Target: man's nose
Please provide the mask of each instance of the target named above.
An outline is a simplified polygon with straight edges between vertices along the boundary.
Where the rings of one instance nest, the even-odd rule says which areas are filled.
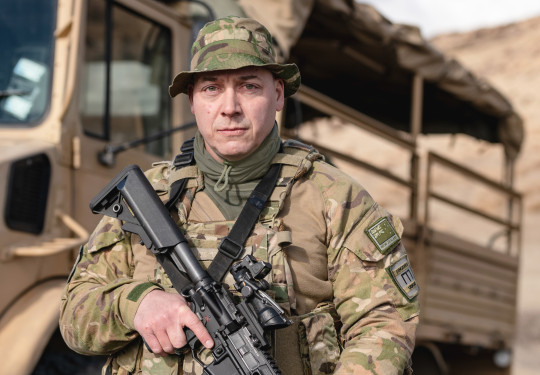
[[[223,95],[222,114],[226,116],[233,116],[239,114],[241,111],[240,105],[236,91],[236,90],[229,88],[225,90]]]

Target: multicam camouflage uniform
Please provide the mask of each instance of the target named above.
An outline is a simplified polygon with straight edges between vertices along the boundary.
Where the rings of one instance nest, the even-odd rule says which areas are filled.
[[[401,222],[381,208],[360,185],[343,173],[319,159],[319,155],[293,142],[275,156],[274,162],[283,162],[282,175],[246,246],[246,252],[271,262],[274,269],[269,277],[275,299],[294,319],[295,325],[276,331],[274,355],[283,374],[401,374],[407,371],[414,344],[415,331],[418,320],[417,288],[400,237],[402,230]],[[112,354],[108,365],[114,374],[185,374],[202,373],[190,355],[161,357],[152,354],[146,349],[134,328],[133,320],[137,307],[146,294],[158,288],[174,293],[169,280],[148,250],[139,244],[137,236],[123,232],[116,220],[104,217],[84,248],[63,295],[60,326],[64,339],[73,350],[85,354]],[[177,171],[168,163],[162,163],[148,172],[147,176],[163,200],[167,200],[171,183],[180,178],[189,177],[186,193],[173,214],[205,268],[210,263],[218,243],[228,232],[233,223],[225,220],[213,202],[204,191],[204,179],[195,165]]]

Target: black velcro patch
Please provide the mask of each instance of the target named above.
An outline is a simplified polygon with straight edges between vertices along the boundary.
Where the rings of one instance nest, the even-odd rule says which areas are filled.
[[[140,284],[133,288],[129,294],[128,293],[127,299],[134,302],[137,302],[143,292],[150,288],[156,285],[150,282],[146,282],[141,284]]]

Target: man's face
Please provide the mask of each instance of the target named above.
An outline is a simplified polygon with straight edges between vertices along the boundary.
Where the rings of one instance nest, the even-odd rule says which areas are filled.
[[[197,74],[194,83],[189,92],[191,111],[195,116],[199,130],[205,141],[206,150],[218,161],[237,161],[249,155],[260,146],[273,127],[276,111],[280,111],[284,104],[284,86],[282,80],[274,78],[270,71],[262,68],[248,67],[237,70],[230,70]]]

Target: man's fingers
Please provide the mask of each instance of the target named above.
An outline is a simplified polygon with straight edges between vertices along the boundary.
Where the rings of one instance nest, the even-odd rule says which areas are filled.
[[[174,353],[174,348],[169,336],[167,332],[165,331],[161,331],[155,334],[159,342],[160,347],[161,351],[158,353],[154,352],[154,353],[159,354],[163,354],[167,353],[172,354]]]
[[[163,350],[159,341],[155,335],[151,333],[150,334],[144,335],[143,338],[144,342],[147,347],[152,353],[159,354],[163,352]]]
[[[139,306],[134,321],[135,328],[141,335],[151,350],[156,354],[174,353],[174,348],[180,348],[185,346],[187,341],[184,330],[183,332],[184,327],[191,330],[205,347],[210,348],[214,345],[213,340],[203,324],[195,314],[191,310],[183,297],[177,294],[173,294],[158,290],[155,290],[146,295]]]
[[[188,328],[196,335],[199,340],[205,347],[209,349],[213,347],[214,343],[211,337],[203,323],[199,319],[196,314],[195,314],[188,308],[186,309],[189,311],[183,311],[181,316],[183,325]]]
[[[170,327],[167,331],[171,343],[172,343],[173,347],[179,349],[184,347],[187,343],[186,335],[181,326],[176,326],[174,327]]]

